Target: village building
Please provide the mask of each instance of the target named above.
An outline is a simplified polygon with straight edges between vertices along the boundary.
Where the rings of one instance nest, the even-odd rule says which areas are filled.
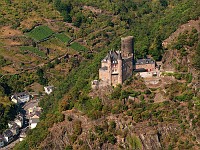
[[[18,114],[15,119],[14,122],[21,128],[22,128],[24,120],[23,115],[22,114]]]
[[[54,86],[45,86],[44,89],[46,94],[48,94],[48,95],[52,93],[54,88]]]
[[[22,141],[24,140],[25,137],[26,139],[28,128],[23,128],[25,129],[22,129],[19,137],[21,142]]]
[[[105,58],[101,61],[101,67],[99,70],[99,78],[101,83],[100,84],[104,86],[109,85],[116,86],[117,84],[121,84],[128,78],[132,76],[133,68],[133,60],[134,56],[133,43],[133,37],[131,36],[127,36],[129,37],[121,38],[121,51],[109,51]]]
[[[10,130],[13,134],[13,136],[15,136],[19,134],[19,126],[15,123],[10,129]]]
[[[34,113],[35,112],[41,112],[42,110],[42,108],[41,107],[33,106],[35,107],[30,107],[28,110],[28,115],[30,115]]]
[[[30,129],[34,129],[37,125],[38,121],[39,123],[40,114],[41,116],[41,111],[35,111],[30,114],[29,125]]]
[[[10,143],[13,139],[13,134],[11,130],[8,129],[4,131],[3,134],[4,138],[7,143]]]
[[[5,143],[4,142],[4,136],[0,134],[0,148],[4,147]]]
[[[8,124],[9,129],[10,128],[16,124],[14,121],[9,121]]]
[[[29,101],[30,99],[31,98],[29,93],[27,92],[20,92],[22,93],[17,93],[11,96],[11,101],[17,104],[19,104],[24,103]]]
[[[34,129],[37,125],[38,121],[39,123],[39,118],[30,118],[29,123],[30,121],[30,129]]]

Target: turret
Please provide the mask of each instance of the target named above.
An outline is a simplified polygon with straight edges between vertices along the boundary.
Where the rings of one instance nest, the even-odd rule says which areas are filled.
[[[129,36],[127,37],[121,38],[121,50],[123,59],[125,57],[133,56],[134,52],[134,48],[133,50],[134,47],[133,36]]]
[[[118,84],[122,84],[123,80],[123,71],[122,64],[123,64],[122,60],[121,53],[118,54],[118,60],[117,58],[118,64]]]

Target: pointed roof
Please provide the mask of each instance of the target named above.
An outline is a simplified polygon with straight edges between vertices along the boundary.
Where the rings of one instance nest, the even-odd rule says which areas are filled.
[[[108,52],[107,56],[107,60],[111,61],[111,56],[109,52]]]
[[[122,60],[122,57],[120,51],[118,54],[118,60]]]

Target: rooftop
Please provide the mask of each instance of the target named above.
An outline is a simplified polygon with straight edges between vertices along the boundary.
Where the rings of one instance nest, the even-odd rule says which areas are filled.
[[[104,62],[105,62],[109,59],[110,59],[112,63],[117,63],[117,61],[119,58],[120,52],[119,51],[115,51],[111,50],[112,51],[109,51],[105,58],[101,61]],[[120,55],[120,57],[121,57],[121,56]]]
[[[18,97],[29,96],[29,93],[27,92],[23,92],[19,93],[14,93],[16,94],[12,95]]]
[[[100,70],[108,70],[108,67],[106,66],[102,67],[101,66]]]
[[[140,59],[136,60],[136,65],[150,64],[154,64],[155,62],[155,61],[149,58],[145,59]]]
[[[38,123],[39,122],[39,118],[31,118],[30,121],[30,123]]]
[[[8,129],[4,131],[4,135],[9,137],[12,136],[13,136],[13,134],[11,130]]]

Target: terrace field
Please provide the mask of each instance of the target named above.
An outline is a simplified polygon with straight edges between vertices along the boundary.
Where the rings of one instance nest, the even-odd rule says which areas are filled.
[[[70,46],[71,48],[75,50],[80,52],[81,51],[87,51],[88,49],[80,44],[76,42],[73,42]]]
[[[55,34],[55,37],[61,41],[65,43],[69,43],[70,39],[71,40],[68,36],[63,33],[57,33],[59,34]]]
[[[39,49],[36,48],[31,46],[22,46],[21,45],[20,50],[25,51],[26,51],[36,54],[38,56],[45,58],[46,56],[44,52],[39,50]]]
[[[38,42],[43,40],[49,37],[53,34],[55,33],[48,27],[46,26],[39,26],[35,28],[26,34],[28,35],[28,36]]]

